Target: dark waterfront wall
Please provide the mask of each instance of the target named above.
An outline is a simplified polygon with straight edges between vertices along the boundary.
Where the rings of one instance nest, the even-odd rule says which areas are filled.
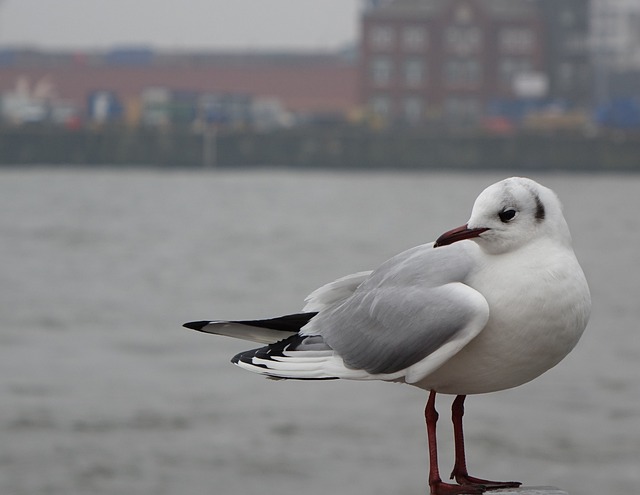
[[[374,132],[355,129],[299,129],[264,132],[222,132],[205,134],[188,131],[131,130],[115,129],[67,131],[57,129],[29,128],[0,130],[0,164],[11,165],[57,164],[64,165],[131,165],[209,167],[242,167],[287,166],[301,168],[361,169],[525,169],[640,171],[640,136],[604,135],[589,137],[573,134],[522,134],[511,136],[493,136],[481,134],[443,135],[413,131],[397,131]]]

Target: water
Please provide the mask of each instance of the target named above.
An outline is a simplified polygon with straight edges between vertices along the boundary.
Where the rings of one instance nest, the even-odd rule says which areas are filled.
[[[135,494],[171,495],[214,494],[417,494],[426,492],[427,458],[422,413],[426,397],[422,391],[398,384],[346,382],[272,382],[238,369],[227,362],[233,354],[248,347],[245,342],[199,334],[179,327],[185,321],[209,318],[268,317],[299,309],[303,297],[317,286],[345,274],[373,267],[398,251],[429,240],[466,220],[476,194],[502,176],[494,174],[333,174],[274,171],[225,173],[35,169],[0,171],[0,222],[2,262],[0,273],[0,493],[12,495]],[[575,495],[636,493],[640,482],[640,339],[637,334],[640,257],[640,176],[535,175],[560,194],[595,299],[592,320],[580,345],[562,364],[539,379],[516,390],[468,398],[466,421],[470,471],[480,476],[524,481],[527,485],[558,485]],[[447,474],[453,458],[446,397],[440,401],[441,469]]]

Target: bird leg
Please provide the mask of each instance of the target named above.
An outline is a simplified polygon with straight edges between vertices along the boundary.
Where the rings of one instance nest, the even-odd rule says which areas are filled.
[[[464,495],[462,494],[472,495],[482,494],[486,489],[479,485],[466,485],[464,486],[444,483],[441,478],[439,472],[437,451],[436,428],[436,424],[439,416],[435,408],[435,402],[436,392],[431,390],[425,410],[425,416],[428,440],[430,464],[429,477],[430,495]]]
[[[460,485],[469,486],[480,486],[488,490],[504,488],[514,488],[519,487],[521,483],[512,481],[504,482],[492,481],[473,477],[468,474],[465,451],[462,418],[464,414],[464,407],[465,395],[458,395],[452,405],[452,418],[454,434],[455,448],[455,461],[453,470],[450,479],[455,479]]]

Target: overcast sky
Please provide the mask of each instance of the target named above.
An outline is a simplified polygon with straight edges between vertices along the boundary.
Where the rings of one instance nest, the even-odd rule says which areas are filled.
[[[356,39],[360,0],[0,0],[0,47],[28,45],[43,48],[100,48],[128,45],[168,48],[250,49],[335,49]]]

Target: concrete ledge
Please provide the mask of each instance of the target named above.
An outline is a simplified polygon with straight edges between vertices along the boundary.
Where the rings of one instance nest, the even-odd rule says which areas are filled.
[[[567,492],[556,487],[548,486],[537,486],[533,487],[525,487],[513,488],[505,489],[493,490],[486,492],[490,494],[509,495],[568,495]]]

